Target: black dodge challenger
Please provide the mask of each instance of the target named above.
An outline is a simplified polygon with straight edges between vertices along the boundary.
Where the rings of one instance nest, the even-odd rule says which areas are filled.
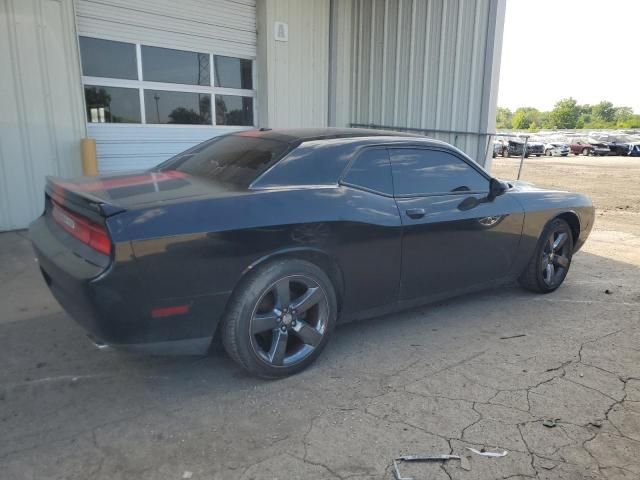
[[[573,254],[582,246],[593,225],[594,211],[590,199],[580,194],[539,189],[521,182],[505,182],[495,179],[461,151],[445,143],[420,137],[367,130],[326,129],[318,130],[258,130],[229,134],[204,142],[145,172],[69,180],[48,178],[45,211],[29,228],[43,277],[57,300],[98,344],[148,352],[205,354],[215,335],[220,335],[227,352],[240,366],[262,377],[279,377],[301,371],[321,353],[337,322],[370,317],[517,280],[529,290],[545,293],[557,290],[567,274]]]

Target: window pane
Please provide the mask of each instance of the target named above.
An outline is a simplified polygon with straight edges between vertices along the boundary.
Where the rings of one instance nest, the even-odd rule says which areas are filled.
[[[390,149],[393,175],[393,182],[396,195],[408,195],[446,193],[461,191],[480,192],[488,192],[488,181],[477,171],[461,159],[450,153],[438,150],[402,149]]]
[[[139,96],[139,92],[137,89],[127,88],[84,85],[87,114],[87,121],[91,123],[141,123],[141,112]]]
[[[230,88],[247,89],[252,89],[252,61],[250,60],[219,56],[214,56],[216,82],[214,86]]]
[[[253,126],[253,98],[227,95],[215,95],[216,109],[216,123],[220,125]]]
[[[176,50],[156,47],[142,46],[141,49],[142,58],[143,78],[146,81],[152,81],[193,85],[202,85],[211,86],[210,75],[209,54]]]
[[[247,187],[261,174],[276,162],[290,146],[285,142],[256,136],[251,132],[241,132],[236,134],[222,136],[204,142],[180,154],[160,165],[159,170],[164,171],[175,170],[222,183],[243,187]]]
[[[154,90],[145,90],[144,95],[145,101],[146,123],[155,124],[211,124],[211,96],[208,94]]]
[[[387,150],[378,148],[366,150],[359,155],[350,168],[344,178],[344,182],[357,186],[363,187],[374,191],[391,195],[393,191],[391,168]]]
[[[137,69],[135,45],[127,43],[99,39],[87,37],[79,37],[81,56],[82,69],[83,75],[88,76],[128,79],[137,79]]]

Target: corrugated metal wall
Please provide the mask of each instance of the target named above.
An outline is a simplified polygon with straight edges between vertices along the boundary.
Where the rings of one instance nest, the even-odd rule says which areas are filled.
[[[46,175],[72,176],[80,173],[79,139],[83,136],[85,128],[72,0],[0,0],[0,231],[26,227],[28,223],[42,213],[44,206],[44,181]]]
[[[344,14],[351,13],[351,24],[347,25],[344,19],[335,27],[339,30],[336,37],[338,51],[351,49],[350,94],[345,93],[345,74],[336,71],[336,94],[344,100],[336,105],[336,124],[346,117],[345,108],[349,108],[350,123],[373,124],[417,128],[480,132],[486,132],[492,128],[488,102],[493,84],[496,34],[496,22],[504,21],[497,17],[497,5],[505,0],[354,0],[350,7],[340,0],[336,0],[336,5]],[[471,135],[430,135],[454,144],[484,164],[486,137],[479,138]]]
[[[155,46],[254,59],[256,55],[256,8],[254,0],[150,0],[76,0],[78,34],[93,37]],[[97,124],[91,124],[87,126],[89,136],[96,139],[100,173],[149,168],[196,144],[220,134],[246,129],[246,127],[200,126]]]
[[[326,126],[328,119],[329,15],[329,0],[261,0],[258,6],[258,31],[259,39],[258,66],[258,104],[259,126],[278,128],[295,127],[313,127]],[[274,25],[276,21],[288,23],[288,42],[274,40]]]

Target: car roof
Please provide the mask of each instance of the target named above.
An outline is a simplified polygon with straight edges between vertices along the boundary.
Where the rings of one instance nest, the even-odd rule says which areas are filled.
[[[402,132],[368,129],[344,128],[307,128],[285,129],[268,129],[262,128],[257,130],[248,130],[234,133],[234,135],[262,138],[296,144],[311,141],[333,140],[340,139],[344,141],[353,140],[354,143],[404,143],[409,142],[439,146],[444,146],[451,147],[447,143],[420,135]]]

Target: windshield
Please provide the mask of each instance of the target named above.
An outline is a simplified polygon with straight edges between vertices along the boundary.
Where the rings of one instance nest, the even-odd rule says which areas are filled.
[[[252,132],[247,132],[222,136],[206,141],[171,158],[157,167],[155,171],[176,171],[237,187],[246,188],[258,177],[281,158],[290,146],[285,142],[253,135]]]

